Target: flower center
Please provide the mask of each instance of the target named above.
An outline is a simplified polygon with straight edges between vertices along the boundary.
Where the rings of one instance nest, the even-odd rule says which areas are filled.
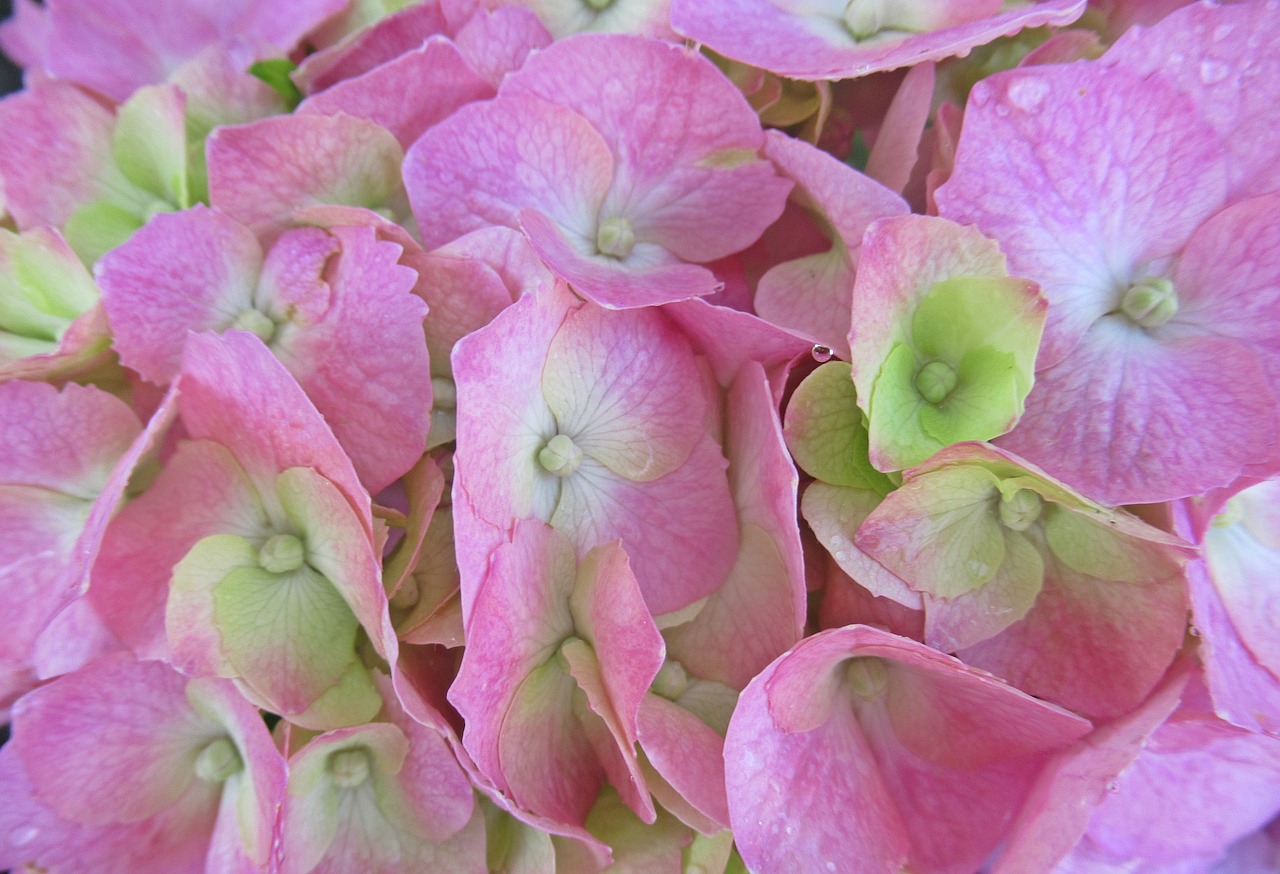
[[[634,247],[636,240],[634,230],[631,224],[627,219],[620,217],[613,217],[606,220],[600,224],[597,234],[597,249],[601,254],[620,259],[630,255]]]
[[[241,770],[243,766],[239,753],[233,742],[228,737],[219,737],[205,746],[197,756],[194,766],[195,775],[205,782],[220,783]]]
[[[873,36],[884,28],[886,15],[886,0],[850,0],[845,9],[843,16],[844,23],[855,40],[860,41]]]
[[[1120,310],[1134,323],[1144,328],[1151,329],[1165,324],[1178,312],[1179,304],[1176,291],[1171,281],[1163,277],[1152,277],[1137,282],[1125,291],[1121,301]]]
[[[576,446],[570,438],[562,434],[557,434],[538,452],[538,460],[541,466],[548,472],[556,476],[565,477],[571,475],[579,469],[584,457],[582,450]]]
[[[887,672],[881,659],[870,657],[858,657],[850,660],[846,667],[846,679],[852,691],[859,697],[865,700],[873,700],[882,694],[887,684]]]
[[[328,761],[328,770],[335,785],[344,788],[354,788],[364,783],[370,775],[371,766],[368,752],[363,748],[353,748],[338,751],[331,755]]]
[[[917,373],[915,380],[915,386],[921,397],[931,404],[939,404],[949,395],[956,385],[957,377],[955,370],[946,362],[935,360],[924,365]]]
[[[669,700],[675,701],[688,690],[691,681],[683,666],[677,661],[668,659],[664,663],[657,674],[651,686],[652,691],[658,695]]]
[[[240,313],[231,327],[235,329],[248,331],[256,335],[265,343],[269,343],[273,337],[277,326],[269,317],[257,309],[249,308]]]
[[[1003,497],[999,506],[999,514],[1002,524],[1008,529],[1019,532],[1024,531],[1040,518],[1043,507],[1043,500],[1039,494],[1030,489],[1020,488],[1011,495]]]
[[[305,547],[299,538],[291,534],[276,534],[267,539],[259,551],[258,558],[260,567],[269,572],[277,574],[291,572],[301,567],[305,559]]]

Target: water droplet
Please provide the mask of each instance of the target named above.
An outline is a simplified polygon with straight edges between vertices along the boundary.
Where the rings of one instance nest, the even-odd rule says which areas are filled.
[[[843,564],[849,561],[850,557],[849,553],[844,550],[839,550],[833,555],[837,563]]]
[[[832,861],[828,861],[824,864],[827,871],[837,871],[836,863]]]
[[[1200,64],[1199,71],[1200,78],[1203,83],[1207,85],[1213,85],[1222,81],[1229,75],[1230,70],[1226,63],[1215,61],[1205,61]]]
[[[1118,790],[1118,785],[1113,781],[1111,781],[1106,784],[1106,792],[1109,794],[1115,794]]]
[[[1037,110],[1049,92],[1049,84],[1044,80],[1038,77],[1029,76],[1018,79],[1009,85],[1007,94],[1009,102],[1017,108],[1027,112],[1033,112]]]
[[[787,825],[784,830],[787,835],[793,835],[795,830],[792,825]]]
[[[1001,117],[1007,117],[1010,113],[1009,107],[1003,103],[996,104],[995,110],[996,114]]]
[[[991,93],[991,87],[985,82],[979,82],[971,89],[970,98],[975,107],[980,107],[984,106],[990,101]]]
[[[1226,39],[1234,30],[1234,26],[1229,24],[1224,24],[1219,26],[1214,30],[1213,37],[1215,41],[1220,41]]]
[[[831,360],[834,355],[834,351],[830,347],[820,344],[815,344],[811,351],[812,358],[819,363],[825,363]]]
[[[10,834],[10,842],[15,848],[24,846],[32,842],[39,834],[39,828],[28,826],[16,829]]]

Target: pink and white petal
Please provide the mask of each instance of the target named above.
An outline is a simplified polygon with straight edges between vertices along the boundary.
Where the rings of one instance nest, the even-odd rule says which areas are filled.
[[[1265,82],[1280,74],[1280,53],[1271,41],[1254,39],[1254,35],[1273,32],[1280,24],[1276,10],[1263,4],[1219,7],[1196,2],[1171,13],[1167,19],[1147,28],[1133,28],[1119,38],[1103,58],[1102,64],[1120,66],[1143,75],[1158,74],[1194,99],[1211,125],[1222,134],[1231,156],[1227,163],[1231,179],[1231,199],[1276,188],[1280,181],[1280,165],[1274,150],[1260,146],[1257,137],[1280,122],[1275,103],[1262,98],[1256,82]]]
[[[878,492],[817,482],[807,485],[801,501],[801,514],[822,545],[830,554],[841,570],[862,588],[875,596],[889,599],[907,608],[919,610],[923,607],[921,595],[890,570],[858,546],[855,539],[858,530],[884,498]]]
[[[168,656],[164,619],[173,567],[203,538],[220,532],[256,538],[269,524],[259,494],[241,466],[225,447],[207,440],[182,443],[151,487],[128,505],[107,525],[98,559],[94,564],[88,596],[109,630],[142,658],[164,658]]]
[[[1274,390],[1280,392],[1280,194],[1274,193],[1240,202],[1215,215],[1194,231],[1177,265],[1175,284],[1178,300],[1178,313],[1165,329],[1172,334],[1201,332],[1238,339],[1256,351]]]
[[[541,369],[553,337],[575,302],[571,292],[563,286],[525,297],[505,310],[487,326],[458,341],[453,357],[459,415],[453,504],[455,516],[464,618],[469,619],[491,549],[504,539],[511,520],[534,516],[540,486],[536,453],[554,432],[555,422],[541,396]]]
[[[862,47],[842,28],[819,29],[811,19],[787,11],[769,0],[724,0],[715,4],[688,0],[674,0],[671,22],[678,33],[704,44],[723,55],[790,78],[806,80],[844,79],[967,53],[970,49],[1024,28],[1068,24],[1080,16],[1085,6],[1077,0],[1051,0],[1020,7],[1006,13],[973,21],[941,19],[935,23],[940,29],[870,42]]]
[[[182,419],[192,437],[217,441],[228,449],[253,483],[266,495],[273,491],[276,474],[292,467],[309,467],[334,483],[345,495],[372,539],[371,502],[349,459],[320,414],[291,375],[254,334],[234,330],[221,337],[207,333],[188,336],[179,385],[179,403]]]
[[[296,306],[293,323],[282,328],[274,347],[328,423],[368,490],[374,494],[405,473],[423,454],[429,424],[432,397],[428,354],[422,327],[427,308],[421,299],[410,293],[418,279],[412,270],[397,263],[401,250],[397,244],[377,240],[372,228],[344,227],[329,231],[341,243],[341,253],[324,274],[332,291],[325,313],[304,314],[304,300],[293,300],[292,289],[280,288],[273,304],[287,311]]]
[[[473,70],[453,43],[443,37],[430,37],[418,47],[359,76],[339,82],[304,101],[298,108],[298,112],[331,115],[341,113],[375,122],[392,133],[404,149],[408,149],[424,131],[433,126],[467,103],[492,98],[497,90]],[[413,88],[397,87],[405,82],[414,82]]]
[[[261,235],[271,236],[283,229],[294,212],[305,207],[327,204],[399,209],[400,169],[404,152],[391,133],[375,123],[345,115],[303,114],[269,117],[246,124],[220,127],[207,140],[210,202]]]
[[[806,730],[790,731],[776,722],[768,691],[776,687],[778,670],[786,656],[779,658],[748,685],[739,700],[725,740],[725,772],[730,820],[738,849],[751,870],[767,874],[797,870],[828,871],[844,866],[851,874],[867,874],[902,867],[910,847],[905,826],[851,707],[828,699],[822,708],[829,716]],[[823,658],[829,672],[848,655],[843,645]],[[803,695],[834,696],[838,686],[806,687]],[[810,649],[837,632],[825,632],[800,645]]]
[[[703,421],[706,404],[701,375],[689,345],[676,327],[653,310],[612,312],[588,305],[569,313],[550,346],[542,374],[542,392],[562,434],[567,434],[582,451],[617,474],[633,481],[649,481],[665,475],[682,465],[705,432]]]
[[[31,652],[31,663],[35,676],[41,679],[48,679],[72,672],[99,658],[125,649],[106,627],[87,598],[80,598],[71,603],[51,620],[38,637]]]
[[[420,47],[429,36],[448,32],[448,23],[438,3],[416,4],[384,18],[353,33],[339,44],[327,47],[306,57],[291,77],[305,95],[314,95],[345,80],[356,78],[404,54]]]
[[[155,817],[128,824],[113,823],[105,826],[82,826],[63,819],[37,799],[14,742],[0,750],[0,793],[7,801],[0,809],[0,863],[12,870],[93,871],[99,874],[203,874],[210,837],[218,812],[218,787],[199,784]]]
[[[465,718],[464,744],[477,765],[501,790],[506,788],[500,757],[504,716],[524,679],[554,658],[560,641],[574,629],[568,602],[578,567],[572,546],[564,536],[535,519],[515,523],[512,540],[495,551],[467,624],[467,645],[457,677],[449,691],[449,700]]]
[[[135,822],[154,816],[179,799],[195,779],[194,762],[204,744],[218,734],[216,726],[192,711],[185,698],[186,678],[161,662],[140,662],[128,653],[105,658],[27,694],[14,706],[14,718],[20,727],[13,740],[38,797],[64,818],[88,826]],[[103,697],[102,689],[112,689],[111,697]]]
[[[1039,777],[1013,824],[1010,836],[993,869],[993,874],[1016,874],[1023,871],[1051,871],[1085,835],[1092,812],[1106,797],[1115,778],[1126,770],[1142,752],[1150,737],[1178,706],[1192,666],[1188,660],[1175,665],[1159,688],[1134,712],[1095,731],[1076,745],[1054,756]]]
[[[518,224],[528,237],[533,247],[551,270],[572,285],[582,296],[603,307],[617,309],[654,306],[714,293],[723,286],[712,272],[699,266],[672,262],[673,258],[655,246],[640,244],[628,259],[618,259],[586,252],[592,244],[584,235],[572,240],[564,228],[536,209],[522,209],[517,216]]]
[[[1238,341],[1209,335],[1164,341],[1129,323],[1124,315],[1099,319],[1065,360],[1038,373],[1023,416],[1014,430],[997,441],[1000,446],[1020,455],[1094,499],[1109,505],[1156,502],[1200,494],[1233,481],[1249,463],[1268,460],[1276,442],[1277,402],[1256,354]],[[1234,436],[1229,442],[1220,438],[1227,432]]]
[[[755,310],[761,318],[829,347],[838,358],[846,359],[850,356],[848,340],[850,321],[846,314],[850,309],[855,283],[854,270],[844,246],[837,240],[828,251],[788,261],[773,267],[759,280],[754,301]]]
[[[1140,77],[1126,69],[1077,64],[1012,70],[982,81],[971,93],[954,173],[936,195],[941,214],[998,239],[1009,260],[1009,271],[1039,283],[1051,306],[1038,366],[1043,368],[1061,362],[1095,321],[1116,307],[1117,283],[1128,284],[1138,268],[1176,254],[1200,224],[1224,204],[1226,191],[1223,139],[1203,119],[1197,106],[1159,77]],[[1142,105],[1152,110],[1135,114],[1133,107]]]
[[[714,441],[705,436],[681,467],[657,480],[636,483],[617,476],[594,460],[586,459],[579,470],[563,481],[559,502],[550,521],[553,526],[565,532],[581,552],[619,538],[633,561],[633,569],[651,614],[658,615],[680,609],[712,593],[721,586],[737,557],[739,540],[735,511],[724,472],[726,463]]]
[[[615,193],[634,191],[643,198],[664,191],[686,193],[685,180],[707,178],[707,168],[723,163],[748,171],[747,179],[754,179],[755,153],[765,144],[757,116],[741,94],[706,57],[680,46],[628,35],[582,34],[558,42],[530,57],[523,67],[504,81],[500,92],[505,96],[535,97],[568,108],[589,122],[607,143],[618,164]],[[750,216],[734,234],[736,245],[723,254],[743,248],[759,236],[765,226],[756,227],[757,216]],[[787,189],[786,185],[763,183],[776,207],[766,225],[779,214]],[[609,70],[607,81],[600,81],[600,71]],[[711,209],[709,216],[714,223],[717,212]]]
[[[1077,572],[1051,554],[1045,552],[1045,584],[1035,605],[1023,620],[997,636],[961,651],[960,656],[968,663],[1003,677],[1018,688],[1098,719],[1112,719],[1132,710],[1152,692],[1184,640],[1188,610],[1186,586],[1179,564],[1158,549],[1142,547],[1135,552],[1144,559],[1151,575],[1136,582],[1100,579]]]
[[[584,118],[570,110],[536,98],[500,99],[467,106],[426,132],[409,151],[404,162],[405,185],[427,248],[436,248],[474,230],[495,224],[519,228],[518,212],[529,207],[547,214],[556,225],[594,244],[596,215],[614,176],[614,159],[605,140]]]
[[[531,11],[517,7],[504,7],[492,10],[478,9],[454,34],[454,42],[473,69],[495,88],[499,87],[506,75],[522,66],[530,53],[551,44],[551,36]]]
[[[638,738],[645,757],[661,777],[699,814],[721,828],[729,828],[728,800],[725,787],[724,740],[715,730],[676,703],[653,694],[646,694],[639,709]]]
[[[0,174],[5,180],[5,207],[21,230],[43,225],[62,227],[77,208],[97,198],[101,191],[101,180],[111,162],[111,133],[114,126],[113,113],[76,86],[66,81],[39,79],[23,91],[0,100]]]
[[[666,630],[670,655],[699,677],[717,680],[739,690],[767,664],[802,638],[806,604],[801,547],[795,523],[796,472],[785,449],[764,369],[754,361],[744,366],[727,397],[726,450],[730,458],[729,481],[738,515],[740,533],[737,559],[724,582],[708,599],[691,620]]]
[[[313,29],[344,9],[345,0],[301,0],[284,8],[276,4],[250,0],[250,2],[219,6],[221,13],[219,17],[224,33],[264,41],[287,54]]]
[[[241,313],[253,307],[255,289],[264,258],[262,250],[250,229],[220,211],[201,206],[181,212],[159,214],[125,243],[99,260],[96,271],[116,347],[122,362],[153,383],[168,384],[180,370],[184,342],[189,331],[221,331],[233,326]]]

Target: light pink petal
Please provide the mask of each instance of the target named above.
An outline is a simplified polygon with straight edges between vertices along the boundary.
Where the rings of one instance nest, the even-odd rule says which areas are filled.
[[[638,734],[646,759],[672,788],[702,816],[721,828],[727,828],[729,824],[728,802],[725,787],[723,748],[724,740],[710,727],[677,704],[653,694],[643,697],[639,711]]]
[[[338,227],[329,232],[342,248],[336,260],[329,261],[323,274],[328,294],[320,300],[306,285],[277,284],[271,306],[282,314],[292,314],[292,322],[283,325],[272,345],[326,420],[368,489],[375,493],[406,472],[423,453],[431,403],[428,354],[421,325],[427,309],[421,300],[410,293],[417,279],[411,270],[397,263],[402,248],[394,243],[378,241],[370,228]]]
[[[998,441],[1001,446],[1023,456],[1096,500],[1111,505],[1154,502],[1195,495],[1232,482],[1250,462],[1267,460],[1276,441],[1277,401],[1256,354],[1238,341],[1211,336],[1164,340],[1129,323],[1124,315],[1099,319],[1065,360],[1039,372],[1018,426]]]
[[[655,243],[686,261],[709,261],[738,251],[754,242],[781,211],[789,185],[755,155],[764,144],[757,117],[738,90],[703,56],[673,45],[632,36],[585,34],[561,41],[531,57],[523,67],[503,82],[502,95],[535,97],[564,106],[586,119],[605,139],[618,164],[604,217],[623,215],[635,226],[637,240]],[[597,84],[600,69],[608,69],[616,86]],[[681,101],[670,101],[670,95],[679,93]]]
[[[918,157],[920,144],[932,107],[935,79],[935,64],[927,62],[913,66],[903,80],[885,116],[868,159],[866,167],[866,174],[896,193],[904,191]]]
[[[569,436],[582,451],[622,477],[636,481],[648,481],[664,476],[683,464],[705,431],[703,419],[706,407],[701,376],[691,349],[678,328],[652,310],[612,312],[595,307],[583,307],[568,314],[551,344],[542,373],[542,391],[560,433]]]
[[[210,203],[260,233],[278,233],[297,209],[325,204],[386,208],[402,213],[400,172],[403,150],[389,131],[372,122],[343,115],[329,116],[302,114],[268,118],[246,124],[221,127],[207,141]]]
[[[291,77],[305,94],[314,95],[345,80],[356,78],[395,58],[419,48],[429,36],[447,32],[446,19],[438,3],[425,3],[413,5],[357,31],[337,45],[327,47],[306,57]]]
[[[518,221],[534,248],[550,268],[588,299],[604,307],[617,308],[653,306],[716,292],[721,286],[714,274],[704,268],[690,264],[670,263],[673,259],[652,247],[638,245],[632,263],[583,251],[592,245],[585,236],[574,239],[560,226],[536,209],[520,210]],[[637,263],[643,250],[651,263]]]
[[[1009,260],[1009,272],[1038,282],[1051,306],[1038,366],[1043,368],[1060,362],[1096,320],[1116,307],[1118,295],[1140,270],[1176,254],[1200,224],[1223,205],[1226,193],[1222,142],[1190,100],[1160,78],[1139,76],[1124,68],[1079,64],[1014,70],[983,80],[971,93],[954,172],[936,196],[942,216],[976,227],[999,242]]]
[[[241,330],[224,335],[200,334],[188,337],[179,385],[182,420],[193,438],[214,440],[227,448],[255,484],[264,489],[273,489],[277,473],[292,467],[309,467],[334,483],[345,495],[361,519],[367,533],[372,537],[369,496],[333,434],[296,382],[257,337]]]
[[[909,609],[920,610],[923,605],[919,592],[913,589],[893,572],[863,550],[855,540],[855,536],[870,514],[879,506],[882,496],[873,491],[818,482],[812,482],[806,488],[800,504],[803,517],[842,572],[850,577],[858,586],[874,596],[888,599]]]
[[[46,56],[50,30],[47,9],[35,0],[16,0],[12,9],[12,17],[0,24],[0,48],[19,66],[25,68],[41,67]]]
[[[1155,73],[1195,99],[1210,124],[1222,134],[1231,157],[1227,164],[1231,178],[1232,197],[1275,189],[1280,182],[1280,164],[1274,150],[1264,147],[1259,139],[1279,122],[1276,104],[1263,98],[1264,89],[1257,86],[1280,73],[1280,52],[1273,41],[1255,38],[1280,28],[1280,14],[1265,4],[1219,6],[1197,2],[1170,14],[1168,18],[1148,28],[1135,27],[1119,38],[1101,63],[1123,67],[1144,75]]]
[[[634,560],[634,571],[651,612],[656,616],[679,609],[711,593],[720,586],[736,559],[738,542],[734,509],[724,473],[726,463],[716,443],[705,436],[682,466],[664,477],[646,483],[623,479],[589,458],[575,474],[565,479],[551,523],[570,536],[581,551],[618,538]]]
[[[182,212],[159,214],[125,243],[99,260],[96,272],[118,353],[123,363],[153,383],[166,384],[178,375],[187,331],[224,330],[234,325],[242,312],[255,306],[254,294],[263,259],[262,250],[250,229],[217,210],[199,206]]]
[[[787,453],[763,368],[755,362],[745,365],[727,395],[726,450],[730,461],[729,476],[741,530],[736,561],[724,583],[711,595],[692,620],[666,630],[670,656],[703,679],[716,680],[739,690],[768,664],[802,638],[806,605],[801,548],[795,523],[795,499],[797,475]]]
[[[0,865],[19,870],[28,863],[52,871],[93,871],[99,874],[202,874],[210,837],[217,813],[217,788],[198,786],[156,816],[134,823],[89,827],[67,822],[37,799],[14,742],[0,752],[0,795],[7,800],[0,810]]]
[[[1050,871],[1085,834],[1093,810],[1105,799],[1116,777],[1126,770],[1141,753],[1151,735],[1178,706],[1190,672],[1190,662],[1174,666],[1165,682],[1136,711],[1095,731],[1078,744],[1054,757],[1041,775],[1014,823],[1011,836],[993,870],[994,874],[1016,874],[1023,871]]]
[[[304,101],[297,111],[329,115],[341,113],[375,122],[392,133],[406,150],[422,133],[467,103],[492,97],[496,90],[472,69],[454,44],[442,37],[432,37],[418,47],[358,77],[341,81]],[[401,87],[406,82],[414,82],[413,88]]]
[[[27,694],[15,707],[14,716],[21,727],[14,741],[41,800],[65,818],[86,825],[139,821],[158,813],[182,796],[195,776],[194,765],[201,748],[216,734],[215,726],[198,716],[185,701],[186,678],[160,662],[137,662],[130,654],[115,655]],[[102,689],[112,689],[111,696],[103,696]]]
[[[209,441],[181,443],[160,476],[144,494],[127,505],[106,529],[100,556],[93,569],[89,597],[110,631],[142,657],[159,658],[167,655],[163,617],[173,568],[198,540],[215,533],[238,533],[255,538],[268,525],[259,495],[241,467],[225,448]]]
[[[678,33],[704,44],[723,55],[787,77],[808,80],[844,79],[967,53],[972,48],[1027,27],[1069,24],[1081,15],[1085,5],[1071,0],[1054,0],[1026,5],[1000,15],[981,17],[967,5],[917,4],[922,13],[941,12],[934,29],[923,33],[890,32],[893,37],[872,39],[860,46],[838,21],[838,11],[817,26],[814,19],[790,12],[771,0],[722,0],[708,3],[697,0],[674,0],[671,22]],[[954,23],[945,16],[948,12],[964,10]]]
[[[111,133],[115,123],[111,112],[71,83],[54,80],[38,80],[28,89],[0,100],[0,174],[4,179],[5,206],[21,230],[41,225],[61,227],[77,208],[97,198],[101,191],[101,179],[111,160]]]
[[[506,74],[521,67],[530,53],[551,44],[551,36],[531,11],[517,7],[505,7],[493,10],[478,9],[454,34],[454,41],[470,65],[495,88],[499,86]]]

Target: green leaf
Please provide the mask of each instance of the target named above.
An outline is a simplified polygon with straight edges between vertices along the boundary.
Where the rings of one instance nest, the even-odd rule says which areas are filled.
[[[838,485],[870,490],[883,496],[893,489],[892,482],[871,465],[868,456],[868,436],[861,417],[848,362],[833,361],[818,368],[806,378],[796,390],[787,408],[784,433],[789,448],[800,467],[820,481]]]
[[[292,112],[301,102],[303,95],[290,76],[297,69],[297,65],[287,58],[280,57],[256,61],[249,69],[249,73],[272,87],[284,99],[288,113]]]

